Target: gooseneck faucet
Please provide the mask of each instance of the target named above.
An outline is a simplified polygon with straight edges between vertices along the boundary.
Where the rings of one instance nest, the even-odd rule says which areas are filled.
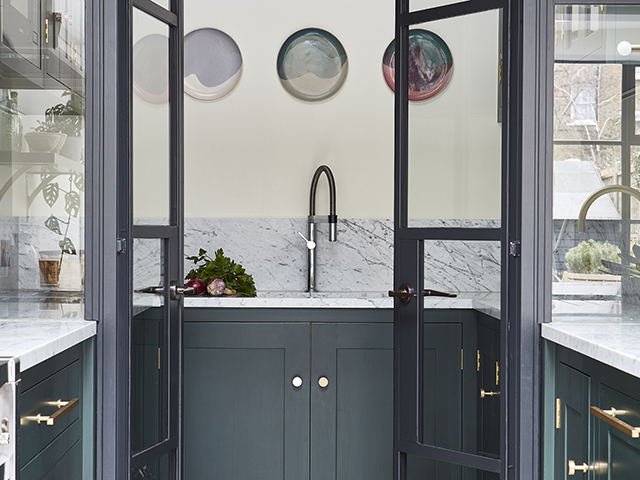
[[[634,197],[640,200],[640,191],[631,187],[617,184],[603,187],[593,192],[584,202],[580,210],[578,218],[578,232],[585,232],[585,224],[587,212],[595,200],[606,194],[618,192],[625,193]]]
[[[312,179],[310,191],[310,198],[308,222],[308,238],[305,238],[299,231],[298,233],[307,241],[308,255],[308,287],[307,291],[312,292],[316,291],[316,223],[329,223],[329,242],[335,242],[337,237],[337,224],[335,182],[334,177],[330,168],[325,165],[321,165],[315,172]],[[329,213],[328,217],[316,217],[316,200],[317,184],[323,172],[327,178],[329,186]]]

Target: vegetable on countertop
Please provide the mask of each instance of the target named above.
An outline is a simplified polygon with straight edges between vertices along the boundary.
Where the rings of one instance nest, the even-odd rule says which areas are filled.
[[[218,278],[214,278],[209,281],[207,285],[207,292],[212,296],[219,296],[223,295],[226,287],[226,285],[224,281]]]
[[[187,257],[187,260],[192,260],[197,267],[188,272],[186,278],[200,279],[209,283],[213,280],[221,280],[227,288],[223,287],[223,294],[228,295],[236,294],[242,297],[256,297],[256,291],[255,284],[252,276],[246,273],[245,269],[239,264],[225,256],[222,249],[216,250],[214,259],[208,255],[206,250],[200,248],[198,255]]]
[[[225,282],[220,279],[216,278],[209,281],[207,285],[207,292],[212,296],[218,296],[227,295],[231,296],[236,294],[236,290],[232,290],[227,288]]]
[[[198,296],[196,295],[200,295],[206,291],[207,287],[205,281],[201,279],[191,278],[185,285],[186,287],[190,287],[194,288],[194,292],[193,295]]]

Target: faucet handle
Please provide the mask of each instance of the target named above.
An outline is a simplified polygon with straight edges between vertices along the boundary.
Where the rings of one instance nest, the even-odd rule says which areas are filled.
[[[307,245],[306,245],[309,250],[312,250],[316,248],[316,244],[315,242],[308,239],[299,231],[297,233],[304,239]]]

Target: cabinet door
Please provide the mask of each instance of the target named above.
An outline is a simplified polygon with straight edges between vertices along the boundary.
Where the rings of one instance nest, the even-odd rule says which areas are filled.
[[[590,432],[590,377],[560,361],[556,365],[556,401],[560,400],[560,428],[555,429],[555,480],[568,479],[567,470],[568,461],[572,460],[578,465],[591,464]]]
[[[477,352],[478,357],[477,372],[479,386],[474,398],[478,399],[477,406],[478,415],[477,422],[477,451],[483,455],[499,457],[500,453],[500,397],[499,393],[501,389],[500,385],[501,381],[500,366],[500,322],[496,319],[483,315],[479,315],[477,333],[478,337]],[[478,474],[483,478],[496,478],[496,475],[486,472],[482,472]]]
[[[45,39],[46,59],[46,76],[51,77],[73,91],[83,95],[84,83],[84,1],[78,0],[45,0],[45,7],[44,16],[48,26],[46,30],[48,34]],[[54,89],[57,83],[49,84]]]
[[[597,442],[597,461],[593,465],[598,474],[597,478],[612,480],[625,480],[639,477],[640,467],[640,438],[633,438],[601,420],[594,417]],[[640,401],[605,384],[600,384],[599,401],[597,406],[604,410],[615,409],[625,413],[615,417],[632,426],[640,426]],[[629,379],[637,384],[637,379]],[[627,386],[631,385],[631,381]]]
[[[393,452],[392,434],[393,424],[393,325],[389,323],[367,324],[312,324],[311,387],[311,480],[387,480],[392,478]],[[326,379],[327,383],[321,383],[321,379]]]
[[[184,479],[253,480],[302,480],[309,477],[309,361],[310,339],[309,324],[229,323],[186,323],[184,329]],[[291,381],[297,376],[302,380],[302,385],[296,388]]]
[[[393,477],[393,324],[312,324],[311,391],[311,480],[386,480]],[[425,437],[446,445],[460,445],[462,434],[462,377],[460,353],[462,344],[462,326],[458,324],[441,324],[425,323],[424,339],[424,360],[425,390],[438,391],[438,395],[424,397],[433,399],[434,405],[425,405],[424,425]],[[416,457],[409,465],[408,479],[442,478],[453,479],[461,477],[461,467]],[[324,387],[319,384],[324,377],[329,383]]]

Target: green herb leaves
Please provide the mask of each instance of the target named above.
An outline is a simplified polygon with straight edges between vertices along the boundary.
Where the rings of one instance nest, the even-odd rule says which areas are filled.
[[[201,248],[196,256],[187,257],[187,260],[192,260],[198,267],[191,270],[186,276],[187,280],[194,278],[201,279],[207,282],[215,277],[224,280],[226,288],[236,290],[238,296],[247,297],[255,297],[256,293],[255,284],[252,276],[246,273],[244,268],[239,264],[225,256],[222,249],[218,249],[215,253],[215,258],[211,258],[207,253],[207,251]]]

